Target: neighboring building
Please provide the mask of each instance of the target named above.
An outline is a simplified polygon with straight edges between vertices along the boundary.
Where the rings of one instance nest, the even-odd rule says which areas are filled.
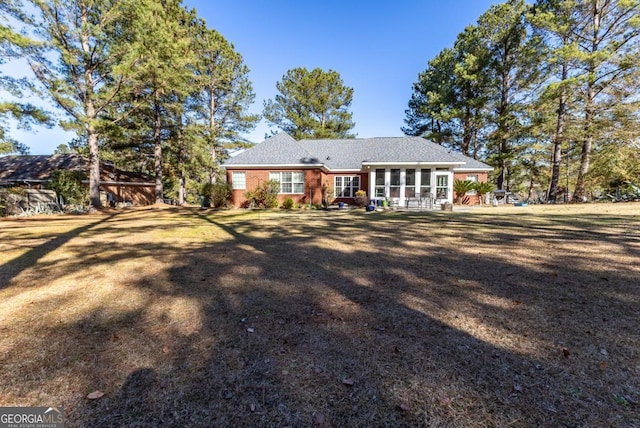
[[[434,204],[453,202],[453,180],[458,179],[485,182],[492,167],[419,137],[402,137],[322,140],[308,139],[297,141],[285,133],[280,133],[224,162],[227,173],[227,179],[233,188],[232,204],[238,208],[246,203],[245,192],[254,189],[267,180],[274,179],[280,182],[279,202],[289,197],[299,204],[318,204],[322,202],[323,189],[328,188],[337,202],[352,203],[357,190],[364,190],[370,198],[380,200],[386,199],[390,204],[400,206],[420,205],[425,201]],[[466,199],[471,203],[478,203],[478,197],[472,194]]]
[[[0,158],[0,187],[25,187],[35,189],[42,189],[52,178],[55,170],[76,170],[87,172],[89,168],[89,160],[84,156],[73,154],[58,154],[50,156],[40,155],[6,156]],[[155,203],[154,188],[155,184],[152,176],[140,173],[123,171],[108,163],[101,161],[100,170],[100,187],[102,203],[107,205],[107,194],[111,196],[114,202],[130,203],[134,205],[147,205]]]

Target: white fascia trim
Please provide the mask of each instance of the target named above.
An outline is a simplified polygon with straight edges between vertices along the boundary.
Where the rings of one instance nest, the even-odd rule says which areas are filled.
[[[325,164],[281,164],[267,165],[245,164],[240,164],[224,165],[223,163],[222,167],[229,170],[242,169],[297,169],[320,168],[326,168]]]
[[[472,172],[490,172],[494,170],[493,168],[464,168],[458,167],[453,169],[456,172],[467,172],[465,171]]]
[[[466,162],[397,162],[393,161],[389,162],[371,162],[366,161],[362,162],[363,167],[369,165],[372,166],[396,166],[394,165],[401,166],[423,165],[436,166],[443,166],[464,165]]]

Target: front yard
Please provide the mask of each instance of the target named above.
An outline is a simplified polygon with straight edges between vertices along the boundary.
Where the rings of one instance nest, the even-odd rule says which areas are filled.
[[[360,211],[220,211],[158,207],[107,212],[83,216],[59,216],[0,220],[0,406],[63,406],[70,426],[425,426],[640,427],[640,203],[484,208],[465,212],[371,213]]]

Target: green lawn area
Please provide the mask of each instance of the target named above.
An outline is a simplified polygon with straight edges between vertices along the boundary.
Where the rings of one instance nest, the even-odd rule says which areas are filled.
[[[70,426],[290,426],[365,427],[378,426],[640,427],[640,203],[556,206],[494,207],[451,212],[277,211],[249,212],[160,207],[107,211],[92,215],[1,219],[0,226],[0,406],[63,406]]]

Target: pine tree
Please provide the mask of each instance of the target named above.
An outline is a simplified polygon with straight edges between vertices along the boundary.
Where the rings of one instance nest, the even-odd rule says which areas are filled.
[[[36,92],[31,81],[25,78],[19,79],[14,76],[3,75],[0,71],[0,90],[4,91],[12,97],[0,101],[0,154],[13,153],[27,154],[30,150],[27,146],[11,138],[9,134],[9,119],[16,120],[20,127],[28,129],[34,124],[50,126],[51,120],[48,114],[41,109],[31,104],[18,101],[28,92]],[[16,0],[4,0],[0,5],[0,65],[15,61],[25,57],[30,49],[38,45],[36,41],[22,34],[11,25],[10,18],[20,22],[29,22],[29,17],[22,12],[22,4]]]
[[[579,63],[583,111],[583,134],[580,141],[581,151],[580,166],[576,182],[574,197],[578,201],[587,198],[587,179],[590,169],[594,144],[604,143],[603,128],[597,125],[617,104],[633,102],[639,87],[638,54],[640,47],[640,0],[583,0],[576,3],[576,25],[572,29],[576,50],[573,57]],[[632,83],[630,87],[619,86],[621,82]]]
[[[184,103],[191,89],[193,70],[190,66],[195,63],[195,55],[189,33],[189,26],[195,18],[195,13],[186,11],[180,4],[180,0],[138,0],[135,8],[128,16],[135,17],[135,21],[128,21],[129,45],[130,54],[135,60],[134,73],[122,96],[122,101],[134,107],[134,113],[129,118],[127,127],[142,147],[153,148],[153,170],[155,177],[155,203],[162,203],[164,199],[164,164],[165,158],[164,149],[172,144],[180,144],[182,120],[184,112]]]
[[[97,207],[101,206],[99,189],[100,171],[100,137],[102,129],[107,125],[119,121],[127,112],[122,111],[115,117],[105,118],[104,113],[115,101],[119,92],[127,81],[129,71],[133,68],[127,44],[120,39],[127,28],[122,25],[129,2],[125,0],[71,0],[63,3],[57,0],[29,0],[39,15],[34,20],[22,21],[42,42],[40,48],[31,50],[29,57],[31,68],[51,99],[69,117],[61,124],[68,129],[75,129],[87,144],[90,161],[89,174],[90,205]],[[132,22],[136,19],[129,17]]]
[[[548,133],[552,142],[550,178],[546,196],[547,201],[555,202],[559,194],[560,170],[563,160],[563,150],[567,136],[568,126],[569,95],[573,90],[576,81],[570,77],[569,73],[572,65],[571,56],[572,49],[571,30],[575,25],[573,12],[577,4],[572,0],[538,0],[528,13],[528,20],[539,33],[545,42],[549,55],[547,59],[547,83],[539,98],[538,105],[543,106],[555,105],[555,117],[548,117],[547,123],[554,122],[554,129]],[[544,123],[539,124],[544,128]]]
[[[220,161],[224,159],[226,149],[245,146],[247,142],[241,135],[255,128],[260,116],[248,113],[248,109],[255,99],[252,85],[248,77],[249,70],[242,57],[226,39],[215,30],[208,29],[204,23],[200,23],[194,30],[194,41],[197,61],[194,65],[194,91],[187,101],[188,115],[194,126],[198,125],[203,145],[202,149],[209,154],[199,157],[208,174],[207,180],[213,184],[220,173],[218,166]]]
[[[407,135],[420,135],[439,144],[457,149],[466,155],[478,158],[484,150],[484,145],[480,140],[480,135],[486,125],[484,111],[487,102],[488,84],[488,74],[484,72],[489,60],[488,52],[479,39],[478,26],[469,26],[458,36],[453,49],[446,48],[428,63],[428,68],[419,75],[406,114],[405,125],[402,129]]]
[[[271,123],[289,134],[295,139],[310,138],[350,138],[355,136],[349,132],[355,125],[352,121],[352,114],[348,109],[352,101],[353,89],[345,86],[338,72],[331,70],[327,71],[317,68],[309,72],[306,68],[295,68],[288,71],[276,85],[279,93],[274,100],[267,100],[264,104],[264,117]]]
[[[509,189],[509,169],[514,166],[514,160],[517,155],[513,145],[518,139],[523,125],[521,115],[523,106],[532,99],[534,86],[540,77],[540,59],[542,52],[540,41],[529,33],[525,17],[528,7],[523,0],[510,0],[505,3],[491,7],[478,21],[480,37],[490,53],[488,68],[489,77],[493,91],[489,93],[490,119],[494,127],[490,140],[492,155],[488,160],[498,168],[496,184],[499,189]]]

